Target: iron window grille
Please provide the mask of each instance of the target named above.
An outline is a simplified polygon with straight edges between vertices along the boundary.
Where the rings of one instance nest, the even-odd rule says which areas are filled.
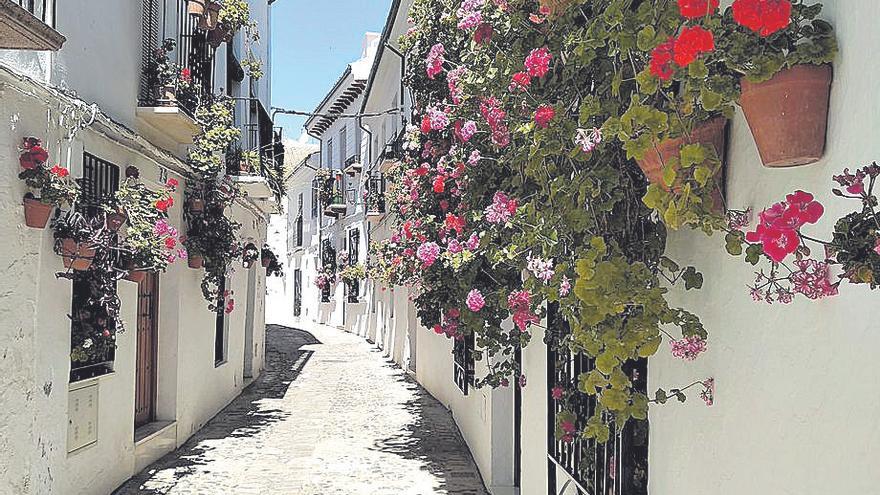
[[[82,193],[80,200],[77,204],[77,211],[86,217],[93,218],[102,214],[100,206],[113,200],[119,185],[119,167],[88,153],[83,153],[83,176],[79,181]],[[92,291],[99,290],[90,272],[73,272],[72,285],[71,317],[71,346],[76,345],[73,339],[77,326],[90,326],[89,318],[79,319],[76,315],[88,307],[90,300],[99,296]],[[70,382],[73,382],[113,372],[113,363],[115,359],[115,349],[111,346],[87,362],[71,360]],[[116,286],[115,281],[108,289],[115,292]],[[109,287],[101,285],[100,290],[104,293]],[[112,327],[107,329],[115,334],[116,328]],[[108,325],[115,325],[115,321],[111,318]]]
[[[178,106],[192,115],[199,103],[212,97],[214,81],[214,65],[216,49],[208,42],[208,32],[198,28],[198,17],[188,14],[187,0],[143,0],[142,58],[142,71],[139,100],[140,106]],[[175,83],[174,92],[181,97],[168,98],[156,73],[154,65],[157,51],[164,39],[174,39],[176,47],[168,56],[183,71],[188,72],[191,86],[185,98],[180,90],[180,86]]]
[[[304,228],[304,223],[302,214],[300,213],[296,220],[296,247],[302,247],[304,239],[303,240],[304,234],[303,232]]]
[[[226,361],[227,352],[227,327],[228,321],[225,310],[225,300],[220,300],[217,305],[215,323],[214,361],[216,367]],[[220,280],[219,286],[221,297],[227,289],[227,279],[224,274]]]
[[[378,172],[371,172],[367,180],[366,209],[367,213],[384,214],[386,211],[385,188],[386,187],[384,174]]]
[[[321,182],[317,177],[312,180],[311,195],[311,217],[316,218],[318,214],[319,204],[319,193],[324,185]]]
[[[647,495],[648,471],[648,421],[629,420],[622,430],[617,428],[610,416],[605,418],[611,429],[611,438],[604,444],[577,436],[570,442],[558,441],[555,434],[556,417],[562,410],[576,414],[578,431],[582,430],[586,421],[597,410],[596,396],[582,393],[577,388],[579,376],[594,369],[594,360],[581,353],[571,353],[565,342],[570,330],[567,323],[558,313],[558,303],[551,303],[548,308],[548,380],[547,384],[548,412],[548,494],[557,495],[557,466],[567,473],[576,485],[580,493],[622,495]],[[632,381],[634,390],[645,394],[647,383],[647,360],[641,359],[624,364],[623,368]],[[552,398],[552,389],[558,386],[575,392],[571,395],[558,400]]]
[[[359,255],[360,229],[356,227],[350,230],[348,234],[348,247],[349,257],[348,262],[349,266],[354,266],[358,263]],[[359,302],[360,288],[360,280],[354,280],[347,283],[347,294],[349,303],[355,303]]]
[[[321,247],[322,274],[323,273],[334,277],[337,270],[336,251],[329,239],[323,239]],[[329,282],[321,291],[321,302],[330,302],[331,294],[331,284]]]
[[[299,269],[294,269],[294,287],[293,310],[293,314],[298,317],[301,316],[302,308],[302,271]]]
[[[468,395],[470,388],[474,386],[475,380],[475,359],[474,355],[475,337],[473,333],[458,337],[454,339],[453,352],[453,377],[456,385],[464,395]]]

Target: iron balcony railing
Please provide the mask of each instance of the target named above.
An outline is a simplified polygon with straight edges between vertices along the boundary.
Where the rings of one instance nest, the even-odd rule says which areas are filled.
[[[55,0],[14,0],[12,1],[39,19],[44,23],[50,26],[54,27],[55,23]]]
[[[142,73],[139,98],[141,106],[178,106],[191,113],[195,112],[196,105],[213,96],[215,49],[208,40],[208,32],[199,28],[199,18],[188,13],[187,0],[143,0]],[[179,72],[173,81],[163,81],[157,66],[157,60],[162,54],[162,46],[166,40],[172,40],[173,48],[165,54],[169,66]]]
[[[384,175],[380,172],[371,172],[367,179],[366,210],[368,214],[380,215],[386,213],[385,184],[385,180]]]

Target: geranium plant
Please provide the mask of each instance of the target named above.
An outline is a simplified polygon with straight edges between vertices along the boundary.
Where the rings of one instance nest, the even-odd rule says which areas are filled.
[[[136,172],[132,170],[121,184],[116,194],[115,206],[124,211],[128,219],[128,225],[120,242],[119,249],[124,255],[127,270],[164,271],[168,265],[178,259],[187,257],[187,253],[179,238],[178,231],[168,222],[168,211],[174,204],[172,194],[178,185],[178,181],[172,178],[159,190],[155,191],[148,188],[140,179]]]
[[[20,162],[22,170],[19,174],[19,178],[24,181],[30,190],[26,197],[37,200],[44,204],[59,207],[70,206],[78,200],[80,195],[80,187],[69,174],[69,170],[59,165],[48,167],[49,155],[38,138],[28,137],[23,139],[22,145],[20,149]]]

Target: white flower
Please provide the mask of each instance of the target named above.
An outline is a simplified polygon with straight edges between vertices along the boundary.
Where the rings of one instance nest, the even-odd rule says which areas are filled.
[[[88,338],[84,340],[82,344],[82,348],[86,349],[90,348],[93,344],[92,340],[89,338]]]

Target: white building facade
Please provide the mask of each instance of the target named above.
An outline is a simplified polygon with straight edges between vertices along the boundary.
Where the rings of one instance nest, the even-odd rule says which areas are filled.
[[[171,178],[181,185],[173,194],[168,223],[184,233],[184,184],[195,177],[185,155],[199,128],[183,102],[159,101],[144,72],[162,41],[171,37],[177,44],[169,56],[188,72],[204,94],[224,94],[239,98],[234,122],[242,131],[241,146],[269,154],[277,141],[267,111],[270,107],[269,69],[270,9],[266,1],[250,0],[250,14],[263,41],[245,45],[241,33],[213,48],[184,0],[148,0],[133,2],[81,0],[59,2],[40,0],[33,2],[4,2],[0,7],[0,83],[0,113],[7,124],[0,128],[0,186],[5,191],[0,206],[0,234],[8,244],[0,258],[3,273],[0,337],[4,344],[0,383],[0,494],[107,494],[150,463],[182,444],[258,376],[264,365],[266,272],[259,265],[248,269],[235,262],[226,275],[226,288],[235,294],[236,306],[231,313],[210,311],[201,291],[202,270],[188,268],[186,260],[178,260],[161,273],[149,274],[140,283],[121,279],[116,284],[124,330],[116,333],[116,348],[107,361],[88,370],[71,361],[71,319],[76,291],[70,279],[55,276],[66,271],[54,249],[53,230],[25,227],[21,200],[27,190],[19,174],[19,148],[24,137],[38,137],[49,152],[49,163],[62,165],[87,193],[113,194],[126,169],[136,167],[145,186],[157,190]],[[246,189],[254,193],[238,199],[225,213],[240,224],[239,240],[261,246],[266,242],[267,218],[277,205],[261,177]],[[262,60],[263,79],[243,77],[237,67],[245,56]],[[96,166],[108,180],[95,181]]]
[[[688,232],[674,232],[669,235],[669,256],[702,270],[706,281],[702,290],[687,292],[673,286],[674,302],[699,314],[710,335],[709,350],[694,363],[682,363],[663,348],[647,365],[648,390],[713,376],[718,388],[711,408],[694,393],[686,402],[652,406],[648,422],[634,423],[607,448],[576,460],[554,439],[553,402],[549,396],[555,380],[548,364],[555,356],[544,343],[546,320],[535,326],[531,342],[519,356],[527,386],[476,390],[457,380],[454,342],[420,326],[405,287],[384,287],[372,280],[366,281],[367,325],[352,330],[363,334],[450,409],[476,461],[488,490],[493,494],[680,493],[874,493],[880,483],[880,471],[869,466],[880,445],[875,441],[880,403],[871,392],[872,349],[880,342],[872,324],[872,293],[864,286],[841,287],[841,295],[818,302],[802,300],[786,305],[754,303],[745,286],[755,278],[752,267],[724,253],[722,240]],[[764,168],[742,112],[732,118],[727,157],[726,195],[731,208],[761,210],[796,189],[811,191],[826,205],[828,219],[844,215],[846,204],[832,198],[830,176],[870,164],[880,153],[872,134],[880,125],[880,100],[870,88],[875,70],[858,47],[877,46],[879,38],[866,20],[880,13],[880,5],[863,0],[826,4],[822,14],[836,29],[841,48],[834,72],[825,156],[814,165],[787,169]],[[366,176],[382,173],[394,160],[394,139],[411,119],[411,99],[401,84],[397,38],[408,29],[406,19],[411,0],[394,1],[362,102]],[[363,223],[372,241],[389,237],[392,220],[387,215],[369,215]],[[633,475],[632,460],[648,464],[625,489],[620,477]],[[834,228],[831,220],[822,220],[814,230],[827,232]],[[389,109],[399,109],[399,114],[375,115]],[[480,376],[483,363],[476,361],[474,372]]]

